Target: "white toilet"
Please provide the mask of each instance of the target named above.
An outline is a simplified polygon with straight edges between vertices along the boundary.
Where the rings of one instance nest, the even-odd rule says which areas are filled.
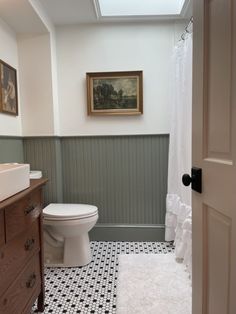
[[[84,204],[50,204],[43,209],[44,225],[44,258],[46,266],[55,267],[70,267],[83,266],[91,262],[91,253],[88,233],[95,225],[98,219],[98,210],[96,206]]]

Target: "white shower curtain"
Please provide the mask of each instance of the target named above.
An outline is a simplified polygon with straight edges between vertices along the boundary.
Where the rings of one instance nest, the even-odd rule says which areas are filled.
[[[188,33],[184,40],[179,41],[174,50],[173,60],[174,64],[173,66],[174,70],[172,84],[171,121],[169,152],[168,181],[168,192],[166,202],[167,207],[166,220],[166,232],[165,237],[166,241],[175,241],[175,251],[176,257],[184,262],[191,274],[192,254],[192,237],[191,192],[191,188],[183,186],[182,181],[182,175],[185,173],[191,174],[191,147],[192,125],[192,35]]]

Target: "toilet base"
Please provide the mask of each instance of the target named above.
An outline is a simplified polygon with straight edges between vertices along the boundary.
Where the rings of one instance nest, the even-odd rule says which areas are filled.
[[[90,263],[92,258],[92,254],[91,253],[89,237],[88,233],[83,234],[77,237],[70,238],[66,238],[63,242],[59,241],[51,240],[50,242],[50,237],[49,233],[44,231],[44,265],[47,267],[73,267],[84,266]]]
[[[90,263],[92,258],[88,233],[84,233],[86,234],[83,234],[78,237],[70,238],[66,238],[64,242],[64,267],[69,267],[84,266]]]

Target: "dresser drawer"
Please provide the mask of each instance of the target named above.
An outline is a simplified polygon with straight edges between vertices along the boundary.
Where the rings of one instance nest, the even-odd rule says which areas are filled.
[[[38,254],[32,258],[23,271],[16,279],[13,283],[0,298],[0,313],[9,314],[17,314],[24,313],[24,310],[28,303],[30,299],[31,300],[33,295],[39,294],[41,289],[40,267],[39,258]]]
[[[0,211],[0,247],[5,244],[5,234],[4,219],[4,211],[2,211],[4,210]]]
[[[13,238],[17,235],[22,232],[27,228],[28,228],[31,223],[38,218],[41,212],[41,190],[38,190],[31,193],[26,197],[21,199],[17,204],[10,206],[5,209],[6,236],[6,242],[10,241]]]
[[[0,291],[5,290],[10,283],[15,279],[17,275],[27,262],[34,254],[39,252],[40,247],[39,232],[39,223],[36,219],[32,224],[29,229],[22,233],[14,239],[8,242],[5,246],[0,249]]]

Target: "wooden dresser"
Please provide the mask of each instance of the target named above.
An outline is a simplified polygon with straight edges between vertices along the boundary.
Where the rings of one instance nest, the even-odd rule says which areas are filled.
[[[43,312],[44,308],[44,277],[43,254],[42,212],[42,189],[47,180],[43,179],[31,180],[29,188],[1,202],[0,203],[0,314],[29,314],[34,303],[38,298],[38,311]]]

